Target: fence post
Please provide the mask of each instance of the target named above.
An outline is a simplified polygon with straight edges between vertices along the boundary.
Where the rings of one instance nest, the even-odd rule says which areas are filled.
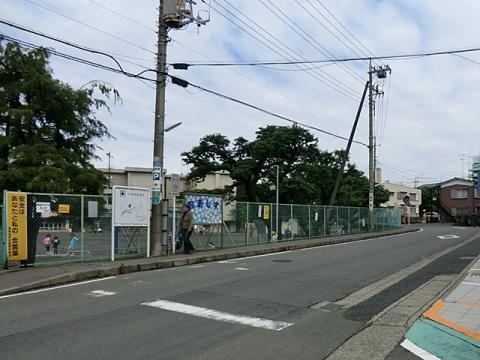
[[[249,203],[247,202],[245,203],[246,207],[246,212],[245,229],[245,245],[248,245],[248,239],[249,225],[248,227],[249,221]]]
[[[80,261],[83,262],[84,260],[84,196],[82,193],[81,198],[81,215],[80,219],[81,223],[80,232]]]
[[[270,233],[268,237],[270,239],[270,243],[272,240],[273,224],[273,205],[274,204],[270,203],[270,218],[271,222]]]
[[[336,210],[336,227],[335,232],[336,230],[336,235],[339,235],[338,233],[340,225],[339,227],[339,208],[337,205]],[[341,236],[342,234],[340,233]]]
[[[327,207],[323,206],[323,213],[324,211],[323,217],[324,221],[323,222],[323,228],[324,238],[326,235],[326,208]]]
[[[348,235],[352,234],[351,233],[351,222],[350,207],[347,207],[347,223]]]
[[[308,207],[308,237],[311,238],[311,205],[307,205]]]

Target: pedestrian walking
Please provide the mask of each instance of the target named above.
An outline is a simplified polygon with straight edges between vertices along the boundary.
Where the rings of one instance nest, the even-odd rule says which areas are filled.
[[[60,241],[58,237],[56,236],[54,236],[52,244],[53,246],[53,253],[54,255],[58,254],[58,250],[60,243]]]
[[[51,235],[52,234],[47,234],[44,238],[42,242],[45,247],[47,255],[48,254],[50,254],[50,247],[52,242]]]
[[[72,232],[71,237],[70,239],[68,248],[67,248],[70,255],[72,254],[75,247],[79,241],[80,240],[76,237],[75,233]]]
[[[185,204],[182,210],[182,215],[180,227],[183,242],[184,252],[186,254],[191,254],[195,249],[190,241],[190,237],[193,231],[193,216],[191,212],[191,209],[189,205]]]

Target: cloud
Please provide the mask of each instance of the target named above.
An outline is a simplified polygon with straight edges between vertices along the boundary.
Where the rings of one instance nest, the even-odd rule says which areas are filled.
[[[384,90],[388,92],[388,117],[377,117],[378,141],[382,140],[377,153],[383,168],[383,177],[392,181],[411,183],[417,175],[428,181],[462,175],[459,154],[478,154],[478,106],[480,66],[459,57],[444,56],[440,57],[388,62],[392,68],[391,88],[386,81]],[[227,7],[244,22],[228,16],[260,39],[260,33],[268,38],[263,45],[216,12],[211,11],[211,22],[199,29],[192,25],[185,30],[169,32],[172,40],[168,47],[168,61],[209,61],[280,60],[297,58],[324,59],[326,51],[338,57],[356,55],[338,40],[348,41],[337,31],[342,28],[315,0],[316,8],[301,0],[308,12],[293,1],[278,1],[272,2],[293,20],[291,25],[301,33],[295,32],[263,5],[266,1],[217,0],[213,2]],[[290,66],[287,71],[259,68],[220,68],[192,67],[187,72],[169,71],[190,81],[292,118],[345,136],[349,135],[369,66],[364,61],[348,64],[349,70],[336,64],[307,72]],[[477,17],[480,7],[478,1],[466,0],[460,5],[454,0],[434,1],[395,0],[389,1],[366,0],[323,0],[323,4],[372,52],[379,55],[478,46],[477,35],[480,29]],[[86,26],[43,9],[26,0],[0,0],[3,18],[75,42],[116,54],[120,58],[140,65],[121,62],[128,71],[139,72],[145,67],[155,66],[157,8],[158,0],[129,0],[100,2],[106,6],[139,22],[141,26],[109,12],[88,0],[70,1],[41,1],[41,4],[86,24]],[[112,105],[112,114],[102,111],[98,115],[117,139],[99,142],[103,149],[97,153],[103,159],[96,164],[105,167],[107,162],[106,151],[112,151],[115,167],[152,165],[155,91],[139,81],[53,57],[50,63],[56,77],[77,88],[93,79],[108,81],[122,93],[123,105]],[[165,165],[170,172],[186,171],[179,155],[198,143],[202,136],[214,132],[223,133],[232,139],[241,136],[252,139],[258,127],[270,124],[289,125],[285,122],[191,88],[185,90],[168,83],[166,109],[166,125],[181,121],[182,125],[165,135]],[[113,66],[108,58],[84,53],[1,25],[0,32]],[[351,155],[353,161],[365,172],[368,167],[368,153],[364,147],[354,144]],[[345,147],[345,142],[316,132],[322,149],[331,150]],[[367,108],[365,105],[356,138],[362,142],[368,139]],[[480,61],[480,53],[466,54],[471,60]],[[243,17],[227,4],[233,4],[250,18]],[[352,96],[344,96],[330,87],[340,88]],[[368,53],[357,43],[360,50],[348,44],[357,53]],[[96,31],[88,27],[93,26],[118,38]],[[338,27],[333,28],[318,10]],[[325,29],[322,24],[335,33],[336,37]],[[298,27],[304,30],[311,38],[300,31]],[[344,31],[347,38],[353,37]]]

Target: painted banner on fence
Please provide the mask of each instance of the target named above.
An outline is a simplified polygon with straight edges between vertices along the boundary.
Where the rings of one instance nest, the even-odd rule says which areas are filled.
[[[222,210],[222,197],[214,195],[190,194],[185,195],[185,202],[190,208],[192,212],[194,224],[199,225],[217,224],[221,224],[223,219]]]

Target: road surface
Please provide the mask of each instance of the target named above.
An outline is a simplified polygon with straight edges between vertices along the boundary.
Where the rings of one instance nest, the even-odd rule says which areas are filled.
[[[124,275],[0,298],[0,359],[193,359],[197,360],[242,359],[323,359],[364,326],[366,321],[406,294],[438,274],[460,272],[480,251],[480,240],[475,240],[441,257],[378,294],[364,299],[359,303],[348,308],[320,306],[337,301],[360,289],[426,257],[463,242],[478,231],[470,228],[457,228],[447,225],[431,225],[418,232],[370,240],[191,266]]]

